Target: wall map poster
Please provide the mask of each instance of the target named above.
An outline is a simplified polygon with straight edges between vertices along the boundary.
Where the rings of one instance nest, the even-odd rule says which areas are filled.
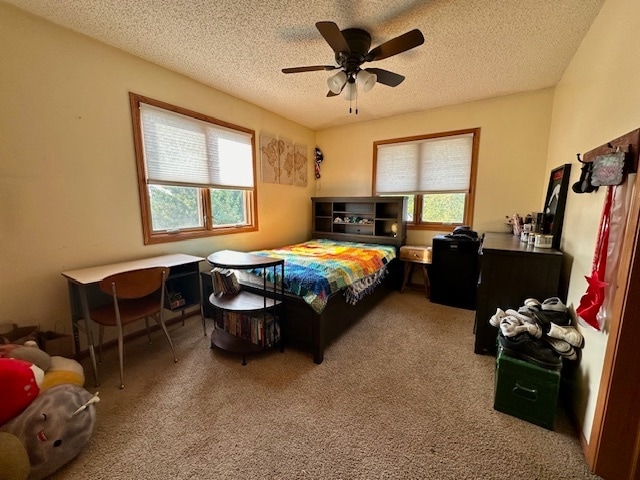
[[[260,139],[261,160],[262,168],[262,181],[266,183],[279,183],[279,168],[280,160],[278,140],[273,136],[262,133]]]
[[[294,151],[293,144],[289,141],[282,139],[278,140],[279,150],[279,184],[293,184],[294,170]]]
[[[307,187],[307,147],[303,145],[294,145],[294,185],[298,186]]]

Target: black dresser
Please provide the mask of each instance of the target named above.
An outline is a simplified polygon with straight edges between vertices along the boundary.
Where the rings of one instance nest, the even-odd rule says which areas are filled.
[[[547,248],[536,248],[520,241],[519,237],[503,233],[486,233],[480,249],[480,273],[477,290],[476,313],[474,330],[475,334],[474,352],[480,354],[495,354],[498,329],[489,324],[489,319],[496,311],[498,307],[504,310],[512,308],[517,310],[523,304],[525,299],[531,297],[540,301],[553,296],[558,296],[563,254],[559,250]]]

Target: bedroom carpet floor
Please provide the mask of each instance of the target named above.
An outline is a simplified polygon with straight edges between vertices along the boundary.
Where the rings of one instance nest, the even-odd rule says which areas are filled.
[[[84,364],[88,380],[87,390],[100,392],[95,433],[81,454],[51,477],[55,479],[425,479],[598,479],[589,473],[577,438],[562,409],[558,409],[554,432],[493,410],[494,357],[473,354],[473,312],[429,303],[420,292],[408,291],[403,294],[393,293],[326,350],[324,364],[314,365],[310,354],[289,347],[284,353],[274,350],[248,358],[248,365],[242,367],[240,357],[209,348],[209,337],[203,337],[199,316],[169,327],[180,361],[174,365],[168,345],[160,332],[154,332],[152,345],[148,345],[144,336],[125,344],[125,390],[119,390],[117,348],[104,352],[100,387],[94,390],[88,363]]]

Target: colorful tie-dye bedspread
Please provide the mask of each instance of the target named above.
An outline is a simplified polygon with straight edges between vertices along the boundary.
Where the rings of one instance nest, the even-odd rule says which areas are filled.
[[[319,314],[324,309],[331,294],[346,287],[355,286],[345,294],[349,302],[354,303],[378,284],[386,272],[386,266],[396,255],[394,246],[351,242],[342,242],[325,239],[317,239],[273,250],[252,251],[253,254],[285,259],[285,273],[284,286],[285,290],[300,296]],[[273,283],[273,269],[267,269],[267,279]],[[251,272],[260,275],[263,271],[259,269]]]

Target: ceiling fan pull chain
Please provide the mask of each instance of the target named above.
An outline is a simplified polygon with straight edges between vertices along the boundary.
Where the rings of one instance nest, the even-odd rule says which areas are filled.
[[[357,86],[354,82],[355,94],[355,101],[356,105],[355,112],[356,116],[358,113],[358,91]]]

